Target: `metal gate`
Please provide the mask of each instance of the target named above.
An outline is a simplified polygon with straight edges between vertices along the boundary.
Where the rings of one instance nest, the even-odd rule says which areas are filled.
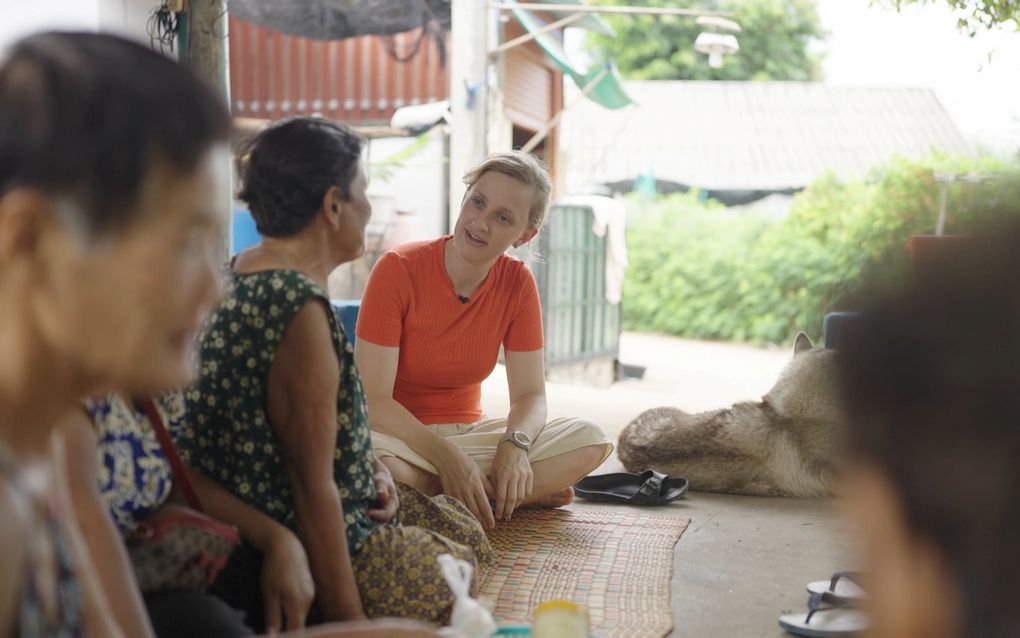
[[[607,302],[605,297],[606,237],[597,237],[593,231],[594,214],[589,206],[554,205],[549,213],[548,221],[540,236],[539,259],[530,261],[536,279],[541,299],[545,339],[546,369],[600,359],[614,361],[618,358],[620,329],[620,305]]]

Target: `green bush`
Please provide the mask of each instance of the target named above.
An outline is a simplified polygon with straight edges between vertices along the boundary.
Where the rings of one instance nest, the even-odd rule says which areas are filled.
[[[754,211],[729,211],[714,201],[702,201],[696,192],[643,202],[635,200],[628,226],[629,261],[623,307],[625,329],[662,332],[695,338],[774,343],[789,343],[800,330],[818,340],[825,312],[852,308],[866,287],[896,285],[909,271],[909,259],[903,247],[911,235],[934,232],[940,192],[935,173],[996,174],[996,179],[982,184],[954,182],[948,188],[947,234],[973,232],[980,224],[1009,215],[1020,215],[1020,167],[992,159],[933,157],[919,162],[896,158],[863,179],[842,181],[830,174],[816,181],[794,198],[789,214],[779,221]]]

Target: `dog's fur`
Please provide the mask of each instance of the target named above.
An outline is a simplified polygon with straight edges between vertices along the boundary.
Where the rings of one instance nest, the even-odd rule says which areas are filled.
[[[758,402],[741,402],[729,408],[696,414],[688,414],[676,408],[664,407],[645,411],[630,423],[619,436],[618,455],[628,471],[637,472],[650,468],[688,479],[693,490],[767,496],[813,497],[830,494],[830,482],[836,465],[841,415],[835,395],[835,351],[813,347],[807,336],[801,333],[796,340],[793,357],[772,389]]]

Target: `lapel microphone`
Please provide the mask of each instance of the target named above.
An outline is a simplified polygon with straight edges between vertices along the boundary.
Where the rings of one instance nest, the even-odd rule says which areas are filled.
[[[457,297],[459,301],[463,304],[467,304],[469,301],[469,297],[460,295],[458,293]]]

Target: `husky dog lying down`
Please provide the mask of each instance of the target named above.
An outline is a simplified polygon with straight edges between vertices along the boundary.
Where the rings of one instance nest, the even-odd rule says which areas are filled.
[[[813,347],[809,338],[802,333],[796,339],[793,357],[784,369],[774,387],[758,402],[741,402],[729,408],[695,414],[669,407],[654,408],[643,412],[626,427],[619,437],[618,455],[628,471],[637,472],[650,468],[688,479],[693,490],[767,496],[813,497],[827,495],[838,455],[840,415],[836,394],[836,351]]]

